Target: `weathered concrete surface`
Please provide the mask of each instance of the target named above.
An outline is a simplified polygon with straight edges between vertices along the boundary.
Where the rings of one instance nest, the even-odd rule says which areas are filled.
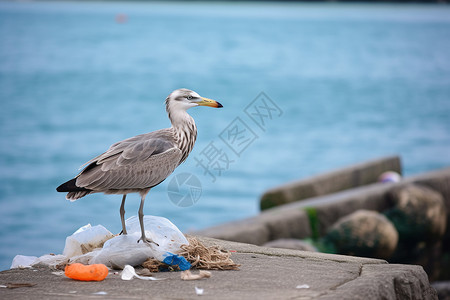
[[[224,224],[194,232],[196,234],[221,239],[238,242],[248,243],[256,245],[262,245],[267,242],[272,240],[284,238],[297,238],[299,239],[311,236],[311,230],[308,215],[301,209],[297,209],[287,210],[279,207],[262,212],[257,216],[229,223]]]
[[[388,193],[394,188],[405,186],[412,183],[419,184],[429,187],[442,194],[447,208],[450,208],[450,168],[430,172],[407,178],[398,183],[377,183],[347,190],[328,195],[312,198],[287,204],[263,211],[259,215],[246,219],[220,225],[195,232],[195,234],[228,240],[261,245],[271,240],[283,238],[306,238],[311,236],[311,227],[308,215],[305,211],[306,208],[314,208],[317,216],[319,235],[323,236],[332,225],[339,219],[357,210],[362,209],[372,210],[381,212],[389,208],[393,205],[389,200]],[[447,228],[446,235],[450,234],[450,222],[447,222]],[[450,217],[450,209],[447,209],[447,218]]]
[[[203,299],[286,299],[290,298],[309,299],[437,299],[435,290],[430,287],[426,274],[420,266],[390,265],[380,260],[290,250],[276,249],[216,240],[202,239],[204,243],[220,245],[226,249],[236,251],[232,258],[242,265],[240,271],[213,271],[211,278],[198,281],[181,281],[179,273],[160,273],[155,276],[168,279],[161,281],[145,281],[137,279],[130,281],[122,281],[119,276],[111,273],[103,282],[82,282],[74,281],[63,276],[54,275],[50,269],[41,269],[11,270],[0,272],[0,285],[11,283],[34,283],[36,286],[13,289],[0,288],[0,299],[146,299],[150,298],[165,299],[189,299],[198,298],[195,292],[195,286],[204,289]],[[295,288],[301,285],[308,285],[310,288]],[[106,292],[106,295],[94,294],[99,292]]]
[[[344,190],[353,188],[377,182],[378,178],[383,172],[390,171],[394,171],[401,174],[401,164],[399,156],[390,156],[357,164],[344,168],[289,183],[270,189],[263,194],[260,201],[260,206],[262,210],[288,203],[305,199],[329,194]]]

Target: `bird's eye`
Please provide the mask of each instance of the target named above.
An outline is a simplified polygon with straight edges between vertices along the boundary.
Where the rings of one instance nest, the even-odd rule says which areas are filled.
[[[187,95],[187,100],[192,100],[193,97],[190,95],[188,97]]]

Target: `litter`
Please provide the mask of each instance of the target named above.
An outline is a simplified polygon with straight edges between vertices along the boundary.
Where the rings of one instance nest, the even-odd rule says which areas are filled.
[[[107,295],[108,293],[104,291],[98,291],[100,292],[92,293],[94,295]]]
[[[144,216],[144,228],[148,228],[145,234],[159,245],[138,242],[141,236],[141,231],[138,218],[134,216],[126,220],[126,225],[128,234],[115,236],[103,226],[99,225],[93,227],[89,224],[82,227],[66,238],[66,244],[62,255],[47,254],[40,257],[17,255],[12,262],[11,268],[23,267],[44,266],[61,270],[67,265],[73,265],[80,263],[87,266],[98,264],[102,264],[109,268],[124,269],[121,274],[122,280],[130,280],[135,277],[146,280],[162,280],[136,274],[133,267],[141,265],[149,272],[157,272],[162,269],[187,271],[192,267],[199,269],[220,270],[238,270],[240,265],[233,262],[230,257],[232,252],[221,250],[218,246],[207,247],[194,237],[186,238],[180,230],[171,222],[165,218],[154,216]],[[180,275],[186,280],[192,280],[211,277],[210,272],[201,272],[195,276],[191,272]],[[52,273],[56,275],[62,275],[58,272]]]
[[[211,272],[203,270],[201,270],[200,269],[199,274],[193,274],[189,271],[191,270],[186,270],[182,272],[181,273],[181,279],[184,280],[197,280],[205,278],[210,278],[211,276]]]
[[[200,242],[197,238],[193,237],[188,237],[189,243],[181,246],[182,251],[178,252],[179,255],[184,257],[190,262],[192,266],[198,269],[217,270],[238,270],[241,265],[234,263],[231,259],[231,253],[227,251],[222,250],[216,246],[207,247]]]
[[[167,252],[172,253],[177,253],[182,245],[185,245],[189,243],[184,235],[172,222],[165,218],[156,216],[144,216],[144,228],[149,228],[145,234],[160,246],[155,246],[155,254],[153,257],[161,261],[167,256]],[[141,231],[138,218],[134,216],[126,220],[126,225],[128,233],[139,233],[139,238]]]
[[[70,258],[91,252],[94,248],[101,248],[106,241],[114,237],[114,235],[102,225],[93,226],[93,228],[89,223],[76,231],[70,236],[66,238],[65,246],[63,252],[66,257]]]
[[[165,259],[164,257],[163,263],[164,263],[171,266],[177,266],[181,271],[185,271],[190,269],[191,268],[191,264],[182,256],[170,253],[167,253]]]
[[[306,284],[302,284],[304,285],[297,285],[296,288],[299,289],[306,289],[310,288],[310,286]]]
[[[52,272],[52,274],[59,276],[60,276],[64,275],[64,271],[55,271],[57,272]]]
[[[62,255],[48,254],[40,257],[32,264],[32,267],[47,267],[53,269],[63,269],[66,264],[67,264],[69,260],[66,256]]]
[[[139,279],[146,280],[152,280],[154,281],[159,280],[163,280],[167,278],[158,278],[143,276],[137,275],[135,270],[132,266],[128,265],[126,265],[121,273],[121,279],[124,280],[130,280],[134,278],[135,277]]]
[[[200,242],[197,238],[189,236],[188,239],[189,243],[181,246],[181,251],[178,251],[178,256],[183,257],[190,263],[192,267],[197,269],[218,270],[239,270],[240,265],[233,262],[230,257],[231,255],[230,251],[225,251],[216,246],[207,247]],[[180,269],[178,264],[176,268],[170,267],[158,260],[149,258],[141,265],[152,272],[156,272],[167,269],[170,271]]]
[[[32,287],[36,285],[35,283],[7,283],[6,285],[2,285],[2,287],[5,287],[9,289],[12,289],[24,287]]]
[[[28,256],[20,255],[16,255],[13,259],[10,269],[18,268],[20,269],[27,268],[31,268],[31,265],[39,258],[35,256]]]
[[[72,279],[83,281],[100,281],[104,280],[107,276],[109,272],[108,268],[102,264],[84,265],[82,264],[77,263],[73,264],[70,264],[65,267],[65,275]]]
[[[159,245],[149,244],[138,241],[141,236],[140,225],[137,217],[134,216],[126,220],[126,225],[128,234],[113,237],[105,242],[102,249],[97,249],[91,252],[81,255],[72,258],[70,262],[77,262],[85,264],[97,264],[102,263],[109,267],[116,269],[122,269],[127,265],[136,266],[140,265],[149,258],[153,258],[159,261],[173,261],[173,264],[186,265],[183,261],[179,261],[175,253],[180,251],[181,245],[188,244],[187,239],[175,225],[165,218],[154,216],[144,216],[144,228],[148,228],[145,234]]]
[[[199,288],[196,286],[195,285],[195,290],[196,294],[200,296],[201,295],[203,295],[204,291],[204,289],[203,288]]]
[[[52,269],[57,269],[64,265],[68,262],[68,258],[66,256],[62,255],[47,254],[40,257],[33,256],[29,256],[17,255],[15,256],[12,262],[11,269],[15,268],[19,268],[21,269],[25,268],[38,267],[48,267]]]

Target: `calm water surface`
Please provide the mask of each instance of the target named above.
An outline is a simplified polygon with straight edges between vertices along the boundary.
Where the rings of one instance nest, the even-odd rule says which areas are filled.
[[[189,111],[197,121],[199,136],[190,158],[165,182],[149,193],[144,213],[168,217],[182,230],[188,231],[250,216],[258,213],[258,198],[266,189],[285,182],[384,155],[398,154],[402,156],[405,174],[410,175],[450,165],[450,8],[443,5],[291,4],[245,4],[205,3],[183,4],[145,3],[2,3],[0,7],[0,200],[0,269],[7,269],[15,254],[34,255],[62,252],[66,236],[87,223],[102,224],[116,234],[120,229],[119,209],[120,196],[93,195],[71,203],[54,190],[56,186],[75,175],[79,166],[117,141],[138,134],[169,126],[162,101],[175,88],[186,87],[223,103],[224,109],[196,108]],[[174,205],[168,198],[167,187],[173,176],[184,172],[194,174],[202,183],[201,197],[193,206],[185,208]],[[262,91],[278,107],[260,128],[247,114],[253,101]],[[208,174],[198,163],[215,146],[216,165],[211,164]],[[138,195],[130,195],[126,206],[127,216],[136,215],[139,201]]]

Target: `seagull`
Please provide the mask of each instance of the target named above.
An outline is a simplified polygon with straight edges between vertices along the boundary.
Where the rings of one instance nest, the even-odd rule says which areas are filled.
[[[187,112],[189,108],[200,106],[207,106],[217,108],[223,107],[220,103],[214,100],[202,97],[196,92],[184,88],[173,91],[165,100],[166,111],[171,122],[171,127],[135,136],[113,144],[107,151],[92,159],[83,165],[84,169],[74,178],[60,185],[56,190],[60,192],[67,192],[66,199],[74,201],[92,193],[117,194],[123,195],[120,210],[120,215],[122,226],[122,233],[127,234],[125,223],[125,211],[124,206],[127,193],[139,193],[141,198],[138,214],[141,231],[141,238],[136,242],[142,241],[148,244],[152,243],[157,244],[145,235],[143,219],[144,215],[143,208],[146,196],[151,189],[163,181],[182,163],[186,160],[194,145],[197,135],[197,130],[194,120]]]

